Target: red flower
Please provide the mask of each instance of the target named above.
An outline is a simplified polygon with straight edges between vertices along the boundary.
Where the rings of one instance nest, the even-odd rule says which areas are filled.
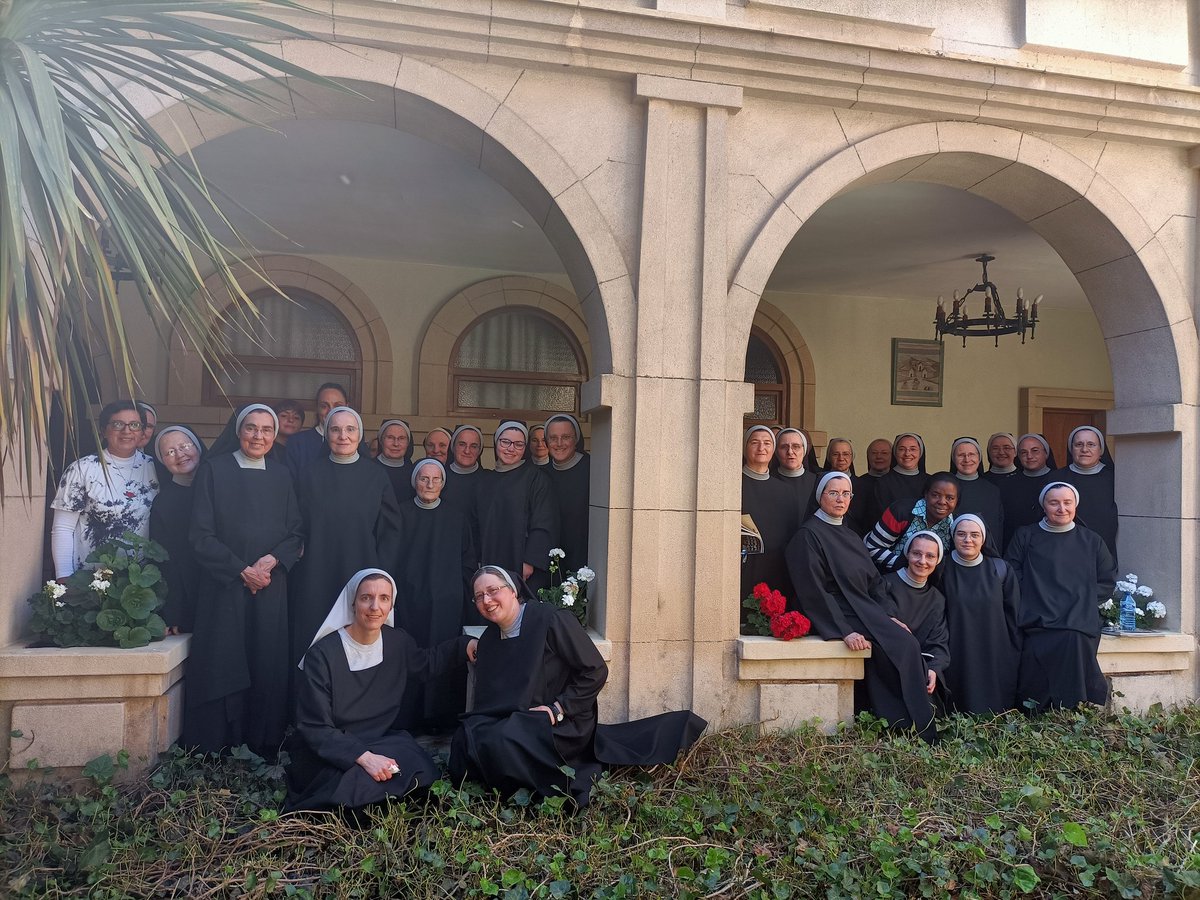
[[[759,598],[759,607],[761,612],[769,618],[772,618],[783,614],[786,609],[786,600],[780,592],[776,591],[771,591],[766,596]]]
[[[760,601],[768,596],[771,592],[769,586],[765,583],[759,583],[752,588],[752,596]]]
[[[799,612],[793,611],[774,616],[770,619],[770,625],[773,636],[779,640],[788,641],[798,637],[802,637],[810,632],[811,624],[809,620]]]

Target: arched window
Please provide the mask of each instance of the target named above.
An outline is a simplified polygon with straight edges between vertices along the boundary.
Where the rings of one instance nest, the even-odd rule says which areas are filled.
[[[310,400],[321,383],[333,381],[343,384],[348,390],[352,404],[358,402],[362,378],[362,358],[358,340],[348,322],[332,305],[317,295],[301,289],[288,288],[288,299],[268,290],[251,293],[250,297],[261,312],[262,319],[254,325],[257,341],[232,322],[218,325],[231,351],[226,369],[216,380],[210,375],[205,376],[204,397],[205,403],[218,403],[222,395],[234,402],[257,401],[272,402],[285,399]]]
[[[746,421],[757,424],[765,424],[775,427],[783,427],[789,410],[788,383],[783,358],[774,342],[759,327],[752,327],[747,349],[744,380],[755,385],[754,411],[746,417]]]
[[[579,412],[579,387],[586,379],[583,353],[573,335],[556,319],[534,308],[510,306],[486,314],[475,321],[459,338],[451,355],[449,395],[451,412],[491,416],[506,416],[530,420],[542,418],[547,412],[566,411]]]

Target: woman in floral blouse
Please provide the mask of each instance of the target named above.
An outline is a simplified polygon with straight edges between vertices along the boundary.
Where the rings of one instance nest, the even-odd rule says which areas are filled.
[[[64,473],[51,506],[54,512],[51,533],[52,552],[56,579],[65,579],[82,566],[95,548],[130,531],[146,538],[152,504],[159,488],[153,460],[138,449],[145,425],[142,414],[131,401],[118,401],[105,406],[98,417],[103,450],[72,463]]]

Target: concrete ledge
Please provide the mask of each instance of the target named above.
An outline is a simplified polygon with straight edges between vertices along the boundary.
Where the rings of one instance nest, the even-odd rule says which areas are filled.
[[[612,645],[611,641],[601,636],[592,628],[586,628],[587,632],[606,663],[612,662]],[[477,638],[480,637],[487,626],[463,626],[463,633]]]
[[[743,635],[738,637],[738,679],[762,681],[830,682],[862,679],[864,675],[864,660],[870,657],[871,651],[850,651],[842,641],[826,641],[813,635],[788,642],[768,637]]]
[[[35,762],[39,768],[54,767],[61,774],[77,774],[78,768],[96,756],[127,750],[131,760],[124,777],[134,777],[148,769],[180,734],[182,725],[182,677],[191,637],[175,636],[142,648],[31,648],[15,645],[0,650],[0,726],[11,733],[7,742],[0,743],[0,762],[13,772]]]
[[[1103,635],[1097,656],[1102,672],[1107,675],[1120,675],[1176,672],[1190,669],[1196,648],[1196,640],[1194,635],[1164,632],[1144,635],[1121,636]]]

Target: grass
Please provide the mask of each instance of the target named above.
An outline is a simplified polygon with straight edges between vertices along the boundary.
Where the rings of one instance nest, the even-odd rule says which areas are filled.
[[[1200,896],[1200,706],[1136,716],[1089,712],[1057,713],[1032,722],[1017,714],[986,721],[955,718],[936,747],[886,733],[868,717],[830,737],[808,730],[758,738],[750,728],[708,736],[674,767],[612,773],[598,785],[587,812],[571,816],[557,799],[535,802],[522,794],[505,803],[470,786],[461,790],[439,781],[428,804],[396,804],[357,830],[333,815],[281,815],[282,770],[246,753],[225,761],[174,754],[142,782],[118,787],[111,783],[115,762],[105,756],[91,766],[92,785],[74,789],[36,778],[17,788],[0,784],[0,895],[36,897],[464,897],[1001,897],[1026,895],[1103,897]]]

